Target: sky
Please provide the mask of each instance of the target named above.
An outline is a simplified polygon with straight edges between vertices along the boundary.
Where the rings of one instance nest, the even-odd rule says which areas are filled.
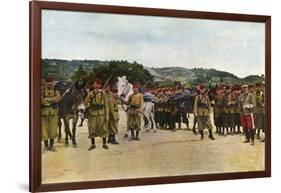
[[[71,59],[118,60],[127,60],[131,62],[135,61],[149,67],[172,67],[176,66],[180,67],[191,68],[199,67],[206,68],[212,68],[233,73],[239,77],[243,77],[254,74],[259,75],[264,74],[265,70],[265,27],[264,23],[226,21],[162,17],[138,16],[115,14],[93,13],[68,11],[42,10],[42,58]]]

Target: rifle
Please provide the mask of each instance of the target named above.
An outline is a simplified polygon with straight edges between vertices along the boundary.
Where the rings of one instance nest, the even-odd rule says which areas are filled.
[[[112,77],[112,72],[109,77],[105,83],[102,89],[103,92],[105,89]]]

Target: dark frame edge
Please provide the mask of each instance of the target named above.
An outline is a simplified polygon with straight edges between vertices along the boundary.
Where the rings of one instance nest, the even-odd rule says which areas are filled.
[[[266,111],[265,115],[266,125],[266,132],[265,155],[265,167],[266,175],[267,177],[271,177],[271,127],[271,16],[268,16],[266,21],[265,22],[265,64],[266,92]]]
[[[29,128],[30,132],[29,139],[29,166],[30,164],[29,173],[29,192],[38,192],[41,185],[41,152],[40,131],[35,128],[40,128],[40,102],[39,100],[40,96],[39,92],[35,92],[40,88],[40,74],[37,73],[40,72],[41,42],[41,11],[39,2],[35,1],[29,1],[29,37],[30,35],[29,44],[29,78],[30,76],[29,85],[29,94],[30,92],[29,101],[30,99],[29,108],[29,116]]]

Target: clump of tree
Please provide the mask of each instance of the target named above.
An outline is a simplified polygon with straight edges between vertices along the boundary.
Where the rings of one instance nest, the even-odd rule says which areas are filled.
[[[115,84],[118,80],[117,76],[126,76],[130,83],[131,82],[138,82],[146,86],[152,86],[154,85],[154,81],[153,77],[149,72],[149,71],[144,68],[143,65],[139,64],[136,62],[131,63],[125,60],[118,61],[112,60],[114,61],[109,61],[107,64],[94,66],[92,69],[92,71],[88,73],[84,70],[82,66],[79,67],[77,71],[75,71],[73,76],[72,77],[72,81],[78,80],[82,80],[86,82],[88,82],[97,78],[102,80],[104,83],[112,74],[112,77],[110,81],[110,84]]]

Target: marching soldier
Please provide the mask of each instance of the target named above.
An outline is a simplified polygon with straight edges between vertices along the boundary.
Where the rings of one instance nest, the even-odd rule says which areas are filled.
[[[239,97],[239,106],[241,110],[241,115],[240,120],[241,118],[241,124],[245,133],[246,141],[245,139],[244,143],[249,143],[251,138],[251,145],[254,145],[255,132],[253,115],[254,109],[256,105],[256,101],[254,96],[252,92],[251,94],[249,91],[248,84],[247,86],[246,84],[242,86],[242,93]]]
[[[215,97],[214,102],[215,100],[214,111],[214,123],[217,129],[219,135],[223,135],[223,125],[222,116],[224,109],[224,88],[222,87],[218,87],[217,90],[217,95]]]
[[[113,144],[120,144],[116,141],[116,137],[115,136],[118,132],[118,131],[119,113],[117,99],[117,94],[118,90],[113,88],[111,92],[110,85],[108,85],[105,90],[107,94],[108,99],[109,113],[108,129],[109,135],[108,139],[108,143]]]
[[[139,141],[140,140],[139,135],[139,133],[141,129],[141,117],[143,102],[143,96],[140,92],[139,94],[139,89],[140,85],[136,83],[132,85],[134,86],[133,87],[134,93],[130,96],[129,97],[128,101],[123,101],[124,103],[128,105],[129,109],[128,110],[128,127],[131,133],[131,136],[130,141],[135,140]]]
[[[205,139],[204,138],[204,134],[203,132],[205,128],[209,130],[209,137],[211,140],[215,140],[215,138],[213,136],[212,131],[213,127],[210,120],[211,106],[211,104],[204,85],[200,85],[199,88],[200,94],[196,96],[194,104],[194,113],[196,117],[197,115],[198,128],[201,135],[201,140]]]
[[[257,131],[257,139],[260,139],[260,132],[261,130],[264,131],[264,112],[265,114],[264,107],[265,102],[264,97],[264,93],[261,89],[261,85],[260,83],[256,83],[256,90],[255,94],[256,100],[256,106],[254,115],[255,119],[255,124]]]
[[[109,149],[108,145],[106,143],[106,139],[108,136],[107,123],[109,119],[109,114],[108,99],[106,94],[101,88],[101,81],[97,79],[96,79],[93,84],[93,90],[89,92],[84,101],[86,108],[88,108],[89,115],[88,116],[89,139],[91,139],[91,146],[87,149],[90,151],[94,149],[95,149],[95,137],[99,137],[102,138],[103,142],[103,146],[101,146],[105,149]]]
[[[235,110],[236,100],[235,95],[234,95],[230,86],[228,86],[226,87],[225,104],[226,121],[227,125],[227,133],[233,135],[234,133],[234,128]]]
[[[54,146],[54,140],[57,136],[58,118],[58,108],[57,103],[60,99],[60,92],[54,89],[53,80],[49,78],[47,78],[45,84],[46,85],[42,87],[41,94],[41,112],[42,132],[42,141],[44,141],[44,144],[43,153],[45,153],[49,150],[50,151],[55,152],[56,150]]]

